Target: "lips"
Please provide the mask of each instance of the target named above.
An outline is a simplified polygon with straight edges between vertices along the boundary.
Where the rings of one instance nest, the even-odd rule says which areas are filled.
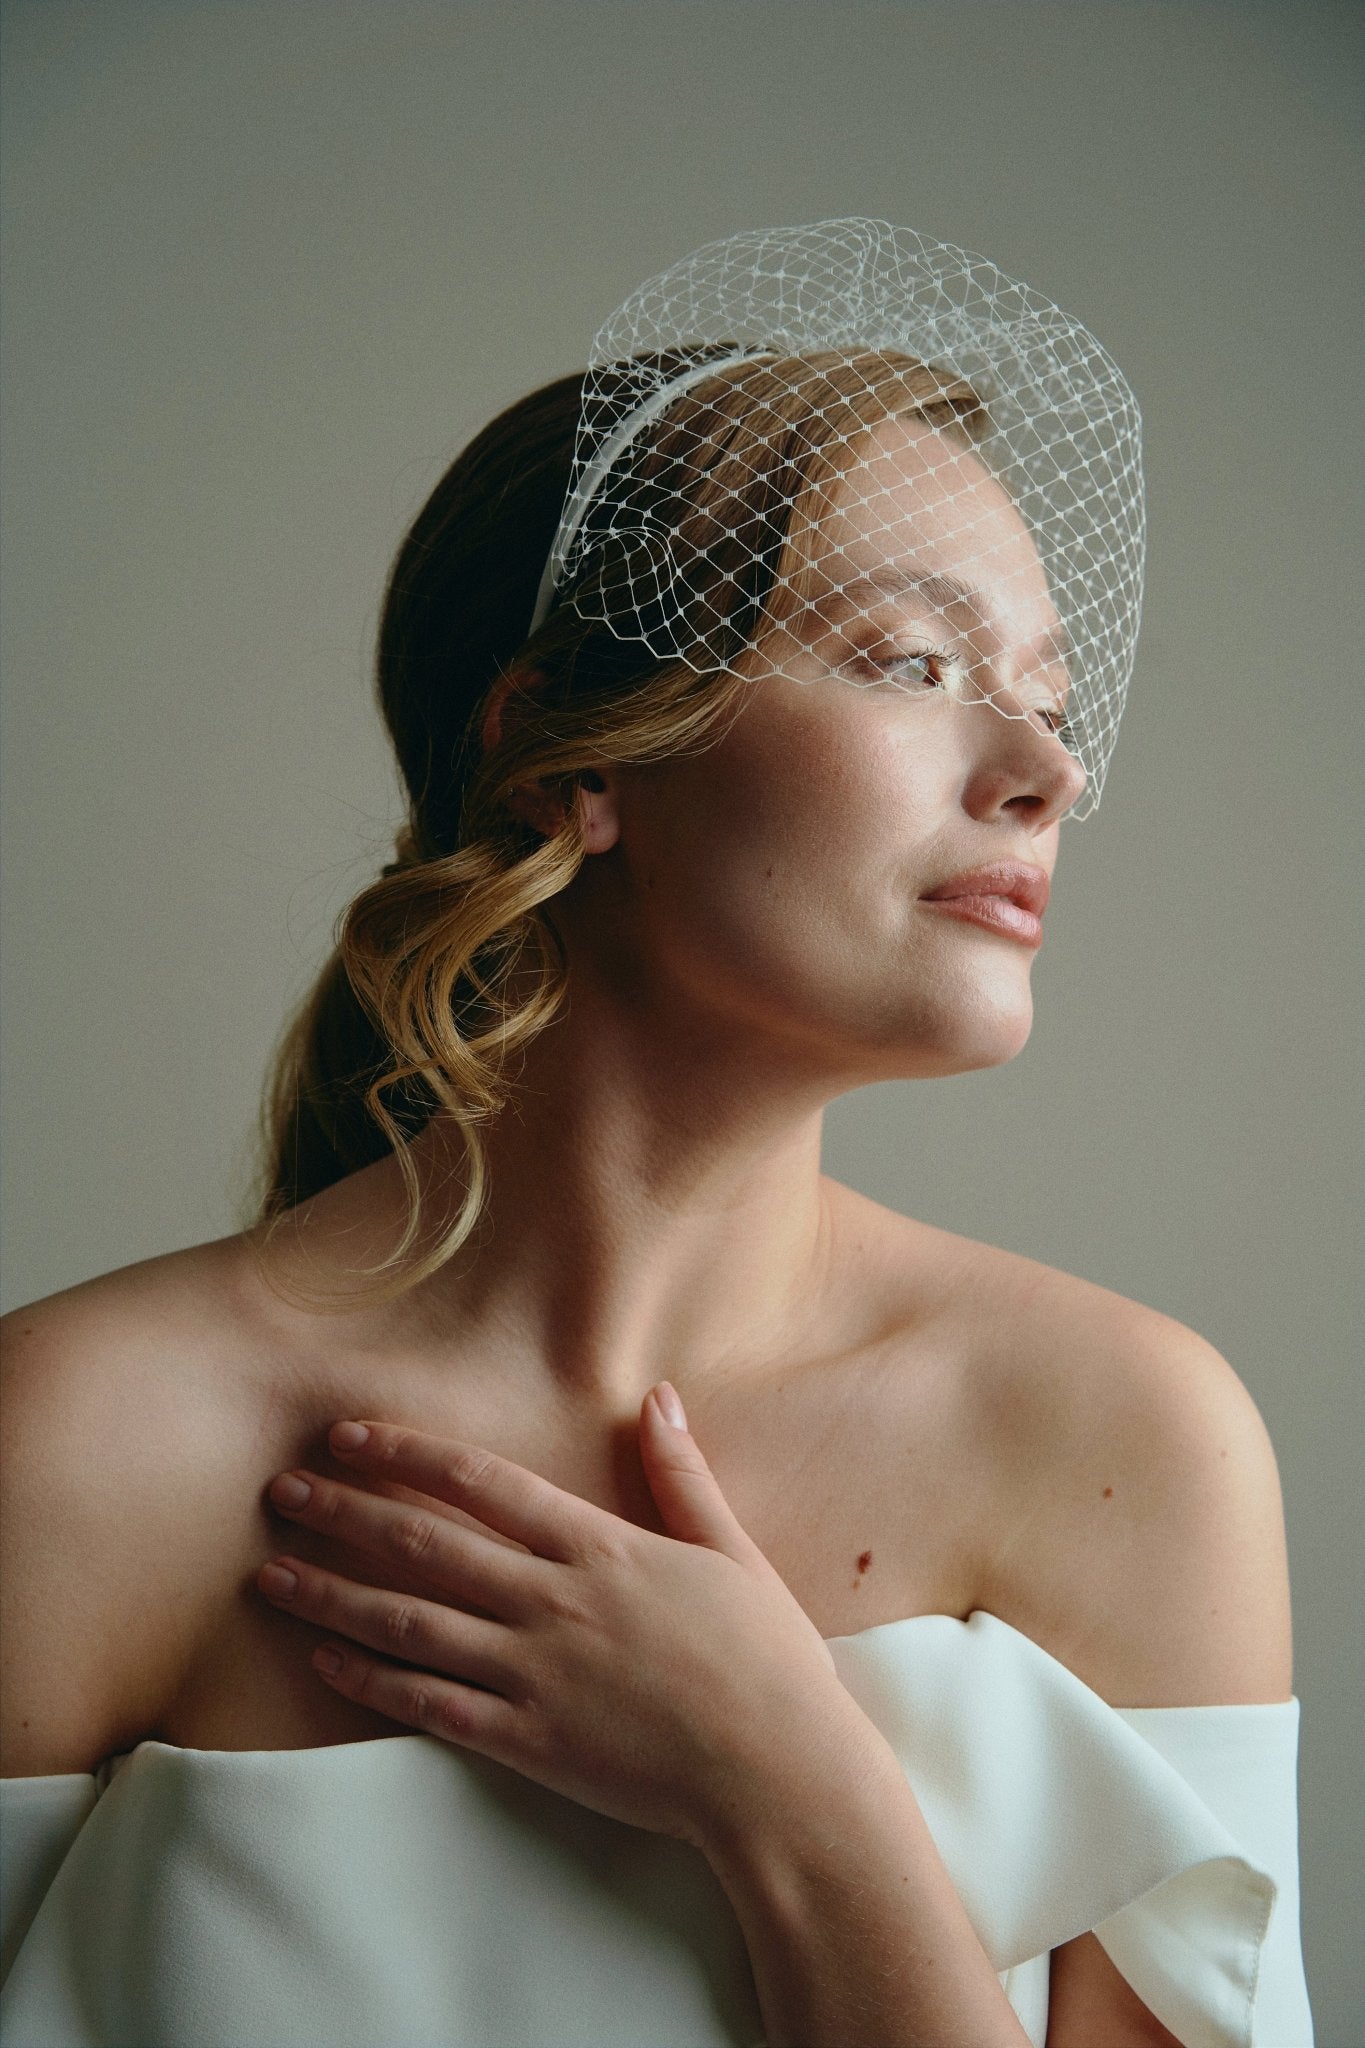
[[[1031,864],[1009,862],[992,864],[962,872],[925,893],[925,901],[948,901],[963,897],[980,898],[1003,898],[1037,918],[1041,918],[1049,899],[1050,883],[1045,870]]]
[[[996,863],[954,875],[921,898],[922,903],[938,907],[940,916],[965,922],[1036,950],[1043,941],[1042,915],[1051,889],[1046,871],[1027,863]]]

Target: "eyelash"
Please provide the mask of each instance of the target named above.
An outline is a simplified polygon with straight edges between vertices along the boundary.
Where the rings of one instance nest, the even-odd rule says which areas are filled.
[[[860,662],[897,687],[893,671],[909,664],[936,660],[950,670],[961,670],[964,664],[960,655],[950,648],[928,644],[899,653],[890,661],[881,661],[864,652],[858,656]],[[1056,723],[1045,727],[1050,735],[1057,738],[1074,751],[1077,743],[1076,730],[1067,715],[1050,713],[1043,707],[1038,707],[1039,714],[1045,718],[1056,717]]]
[[[867,651],[860,651],[857,660],[864,668],[873,670],[879,678],[895,683],[896,678],[893,672],[914,663],[933,661],[940,663],[947,669],[961,670],[963,664],[960,656],[951,649],[930,644],[899,652],[891,660],[880,660]]]

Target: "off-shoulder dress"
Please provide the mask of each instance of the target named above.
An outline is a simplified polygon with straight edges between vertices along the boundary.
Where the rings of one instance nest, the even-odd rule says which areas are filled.
[[[759,2048],[764,2034],[739,1925],[706,1860],[689,1846],[610,1821],[488,1759],[417,1733],[294,1751],[188,1750],[148,1739],[89,1773],[0,1780],[3,1897],[0,2032],[6,2048]],[[1119,1971],[1185,2048],[1313,2048],[1300,1942],[1296,1770],[1300,1703],[1114,1708],[1029,1638],[981,1608],[967,1616],[921,1615],[830,1641],[840,1677],[896,1751],[979,1936],[1034,2047],[1046,2042],[1049,1950],[1092,1928]]]

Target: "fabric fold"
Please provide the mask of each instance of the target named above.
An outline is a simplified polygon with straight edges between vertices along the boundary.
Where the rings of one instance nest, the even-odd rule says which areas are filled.
[[[96,1803],[99,1787],[93,1774],[62,1774],[0,1780],[0,1987],[6,1980],[12,1963],[64,1859]]]
[[[1284,1703],[1217,1708],[1119,1709],[1117,1715],[1175,1770],[1182,1784],[1196,1785],[1207,1810],[1228,1830],[1253,1868],[1271,1875],[1275,1894],[1261,1940],[1248,1951],[1246,1941],[1255,1931],[1253,1916],[1240,1923],[1234,1910],[1217,1918],[1218,1901],[1201,1881],[1202,1865],[1140,1897],[1095,1931],[1114,1962],[1169,2028],[1193,2048],[1245,2034],[1259,2048],[1311,2048],[1313,2031],[1301,1957],[1297,1785],[1300,1704],[1294,1699]],[[1236,1941],[1241,1926],[1243,1947],[1220,1966],[1206,1972],[1205,1961]],[[1206,2006],[1222,1991],[1223,2009],[1210,2014],[1190,1997],[1188,1986],[1204,1987]]]
[[[1115,1709],[1027,1636],[979,1608],[964,1622],[948,1616],[919,1616],[911,1632],[894,1623],[830,1643],[841,1679],[896,1750],[987,1954],[1002,1973],[1091,1930],[1152,2012],[1189,2048],[1311,2048],[1312,2031],[1299,1958],[1295,1771],[1300,1702],[1164,1709]],[[1277,1982],[1263,2001],[1259,1996],[1270,1925],[1280,1911]]]

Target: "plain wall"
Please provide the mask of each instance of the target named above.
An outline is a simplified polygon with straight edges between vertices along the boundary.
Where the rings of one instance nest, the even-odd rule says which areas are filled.
[[[115,1266],[239,1227],[259,1082],[281,1019],[323,957],[334,917],[388,855],[398,804],[370,693],[369,658],[384,572],[406,523],[453,454],[504,402],[582,362],[594,326],[637,281],[705,240],[739,228],[869,213],[975,248],[1085,321],[1124,367],[1145,412],[1152,530],[1147,607],[1131,699],[1100,813],[1065,831],[1030,1047],[1007,1068],[957,1081],[869,1089],[830,1112],[829,1169],[892,1205],[1082,1274],[1188,1322],[1230,1358],[1269,1422],[1283,1476],[1296,1610],[1306,1956],[1321,2048],[1360,2048],[1361,1415],[1355,1354],[1358,759],[1357,43],[1347,5],[1078,0],[480,0],[187,0],[165,5],[14,0],[6,8],[4,1297],[12,1306]]]

